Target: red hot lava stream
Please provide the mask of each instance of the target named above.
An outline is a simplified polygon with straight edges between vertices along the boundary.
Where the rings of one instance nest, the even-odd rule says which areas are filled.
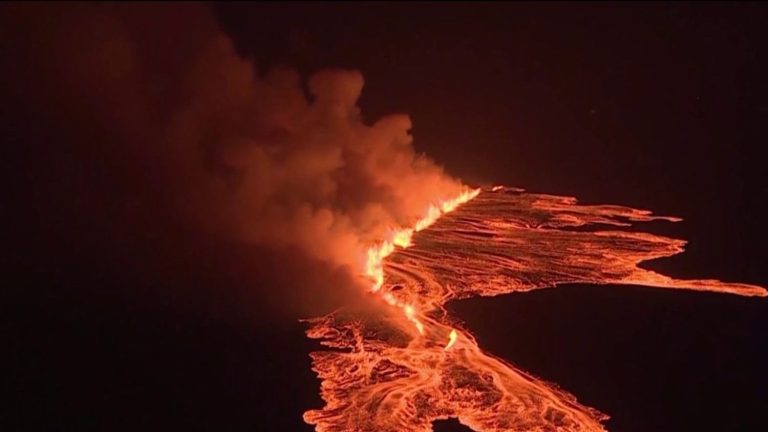
[[[454,328],[443,306],[450,300],[527,291],[569,283],[624,284],[718,292],[749,296],[766,296],[766,290],[757,286],[708,280],[680,280],[638,267],[638,263],[683,252],[684,241],[640,232],[573,229],[590,225],[621,226],[659,219],[676,221],[680,219],[652,216],[650,212],[612,205],[590,206],[577,204],[575,198],[525,193],[521,190],[496,186],[487,190],[467,190],[455,199],[432,206],[414,227],[393,231],[386,241],[368,250],[364,274],[371,282],[371,291],[389,305],[390,313],[373,316],[343,310],[311,321],[308,336],[335,350],[312,352],[313,367],[322,381],[321,396],[327,404],[322,409],[307,411],[303,418],[319,432],[430,432],[435,420],[455,418],[476,432],[544,431],[602,431],[607,415],[578,403],[572,395],[482,351],[469,331]]]

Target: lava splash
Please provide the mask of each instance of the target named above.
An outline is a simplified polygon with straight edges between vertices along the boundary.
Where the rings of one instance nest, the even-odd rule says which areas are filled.
[[[463,195],[460,201],[430,213],[428,225],[394,233],[392,239],[373,249],[382,251],[367,268],[372,284],[371,291],[383,299],[389,309],[378,316],[343,310],[309,321],[308,336],[333,349],[311,353],[313,367],[322,381],[321,396],[327,404],[322,409],[307,411],[303,418],[319,432],[430,432],[435,420],[455,418],[476,432],[547,431],[602,431],[607,415],[578,403],[573,395],[481,350],[470,332],[458,328],[443,307],[449,300],[527,291],[570,283],[625,284],[719,292],[748,296],[767,296],[766,290],[757,286],[706,279],[680,280],[638,267],[638,263],[683,252],[684,241],[625,229],[635,222],[680,219],[654,216],[647,211],[612,205],[579,205],[575,198],[525,193],[520,189],[498,187]]]

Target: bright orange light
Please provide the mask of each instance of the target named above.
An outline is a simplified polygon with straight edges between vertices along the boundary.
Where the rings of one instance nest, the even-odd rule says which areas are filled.
[[[416,221],[413,228],[403,228],[395,230],[390,234],[390,239],[369,248],[366,253],[364,274],[371,282],[370,290],[375,293],[380,291],[384,283],[384,259],[392,253],[396,247],[405,248],[411,246],[413,234],[426,228],[435,223],[440,216],[454,210],[460,205],[474,198],[480,193],[480,189],[471,189],[463,192],[456,197],[433,204],[428,207],[423,217]],[[415,311],[411,305],[400,305],[390,292],[382,296],[389,305],[403,307],[407,319],[413,323],[422,336],[425,332],[423,323],[415,316]]]
[[[411,242],[411,238],[414,230],[409,229],[405,229],[395,233],[393,240],[394,245],[403,248],[410,246]]]
[[[307,335],[335,349],[312,353],[313,369],[323,381],[321,394],[326,406],[306,412],[303,418],[319,432],[352,431],[431,431],[435,419],[456,418],[473,431],[550,430],[589,432],[604,432],[607,415],[578,403],[574,396],[482,351],[471,333],[453,328],[444,305],[454,299],[527,291],[571,283],[624,284],[731,293],[748,296],[767,296],[766,290],[758,286],[707,279],[679,280],[639,267],[638,263],[683,252],[684,241],[630,230],[577,230],[572,228],[595,224],[627,225],[627,221],[633,222],[657,220],[649,212],[620,206],[579,205],[574,198],[550,195],[491,193],[482,194],[458,216],[441,219],[439,228],[414,235],[478,193],[469,189],[458,198],[432,203],[411,227],[388,231],[385,241],[367,250],[365,271],[370,290],[393,308],[400,320],[372,320],[335,313],[313,320]],[[385,275],[384,259],[398,248],[413,248],[404,258],[387,262]],[[390,279],[400,287],[384,285]]]
[[[452,329],[449,335],[449,341],[445,347],[444,350],[446,351],[450,350],[452,346],[456,343],[458,337],[457,333],[455,329]]]
[[[395,230],[390,235],[391,239],[371,247],[367,251],[367,257],[365,265],[365,274],[372,282],[371,290],[376,293],[383,284],[383,260],[395,250],[395,247],[408,248],[411,244],[411,240],[414,233],[422,230],[433,224],[442,214],[448,213],[456,209],[459,205],[467,202],[475,197],[480,193],[480,189],[474,189],[465,191],[455,198],[443,201],[437,204],[430,205],[426,211],[426,214],[414,224],[414,228],[403,228]]]

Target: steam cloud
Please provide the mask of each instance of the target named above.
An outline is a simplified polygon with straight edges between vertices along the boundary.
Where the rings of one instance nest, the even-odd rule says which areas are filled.
[[[4,6],[7,25],[26,30],[5,37],[5,55],[15,59],[10,68],[13,85],[10,89],[22,106],[58,126],[50,139],[63,141],[53,152],[77,155],[74,165],[56,162],[48,171],[49,183],[65,182],[64,176],[82,179],[55,194],[72,209],[72,202],[92,202],[112,224],[132,224],[134,219],[159,217],[158,208],[167,220],[223,238],[301,254],[302,259],[319,262],[356,280],[367,245],[382,239],[389,228],[411,225],[432,202],[457,195],[462,184],[446,175],[434,162],[414,152],[407,115],[387,116],[370,125],[364,124],[356,104],[365,82],[357,71],[328,70],[315,73],[304,83],[296,71],[281,68],[260,72],[253,61],[240,56],[205,6],[149,6],[112,4],[67,6]],[[45,159],[34,149],[27,149],[27,157]]]

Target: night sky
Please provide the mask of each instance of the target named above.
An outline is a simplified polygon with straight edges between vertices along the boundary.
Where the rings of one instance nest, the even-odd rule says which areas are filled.
[[[626,205],[684,218],[679,224],[651,222],[649,231],[689,240],[685,254],[645,265],[680,278],[710,278],[768,286],[765,213],[768,208],[768,173],[763,155],[768,138],[768,7],[757,3],[687,4],[233,4],[216,4],[216,18],[241,55],[253,60],[261,72],[280,65],[295,68],[304,76],[325,67],[360,69],[366,79],[360,106],[366,122],[395,111],[411,114],[416,148],[469,184],[499,183],[538,192],[576,196],[582,202]],[[312,431],[301,419],[302,411],[322,405],[307,353],[317,346],[305,337],[297,315],[272,312],[276,304],[294,297],[259,295],[263,290],[284,291],[280,278],[271,265],[289,257],[219,242],[177,226],[162,205],[142,213],[148,224],[126,221],[124,230],[101,229],[103,218],[119,218],[125,205],[120,198],[149,185],[126,174],[118,191],[104,185],[105,200],[96,203],[58,194],[52,185],[95,167],[100,141],[110,131],[89,131],[91,142],[65,124],[48,122],[16,94],[2,104],[5,187],[10,234],[1,324],[6,401],[0,408],[0,430],[235,430]],[[768,401],[768,300],[622,286],[569,286],[529,293],[462,301],[449,306],[476,335],[481,347],[575,394],[579,401],[611,415],[606,427],[612,431],[764,431]],[[9,55],[20,44],[33,52],[38,35],[19,26],[2,26],[4,70],[17,60]],[[469,430],[453,422],[440,422],[437,432]],[[323,271],[307,263],[301,271],[322,279]],[[4,94],[16,84],[3,79]]]

